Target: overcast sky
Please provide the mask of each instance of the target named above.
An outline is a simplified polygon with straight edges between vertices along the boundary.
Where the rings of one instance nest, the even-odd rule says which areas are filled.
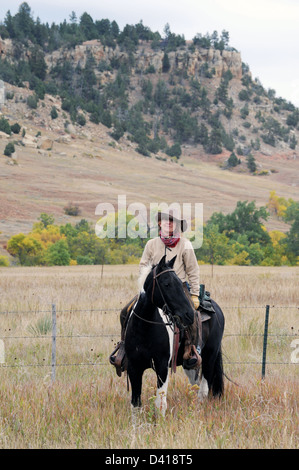
[[[276,90],[276,96],[285,98],[299,107],[299,0],[146,0],[77,0],[27,0],[35,20],[38,16],[43,23],[60,23],[65,19],[69,22],[69,16],[73,10],[79,18],[85,11],[90,14],[94,21],[107,18],[111,21],[116,20],[121,30],[127,24],[135,24],[142,20],[144,25],[149,27],[153,31],[159,31],[162,35],[165,24],[169,23],[171,32],[184,35],[186,39],[192,39],[197,33],[206,34],[217,30],[219,34],[224,30],[228,31],[230,36],[230,45],[241,52],[242,61],[249,65],[253,78],[258,77],[265,89],[271,88]],[[3,21],[9,9],[12,15],[16,14],[22,1],[18,0],[1,0],[0,9],[0,21]]]

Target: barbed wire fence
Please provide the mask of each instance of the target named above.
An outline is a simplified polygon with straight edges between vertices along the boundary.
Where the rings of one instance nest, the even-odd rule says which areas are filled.
[[[102,366],[108,366],[108,360],[104,361],[88,362],[61,362],[57,363],[57,339],[68,338],[72,340],[83,338],[90,338],[94,339],[107,338],[114,340],[118,340],[120,333],[119,329],[111,333],[87,334],[57,334],[57,311],[56,304],[52,303],[51,309],[41,310],[36,309],[32,310],[21,311],[17,310],[13,311],[7,310],[0,311],[0,319],[2,315],[8,316],[16,314],[46,314],[51,315],[51,334],[20,335],[2,334],[0,328],[0,370],[3,368],[50,368],[51,372],[51,382],[55,383],[57,367]],[[299,328],[291,327],[292,332],[274,333],[269,332],[269,323],[271,310],[276,309],[289,311],[291,309],[299,313],[299,307],[295,306],[285,306],[266,305],[262,306],[223,306],[223,310],[236,309],[240,310],[253,309],[261,309],[262,314],[264,311],[264,319],[262,331],[253,333],[251,332],[233,333],[224,331],[223,343],[225,348],[226,341],[230,338],[263,338],[262,345],[262,352],[259,360],[232,360],[225,355],[224,365],[240,365],[247,366],[256,365],[261,366],[261,378],[265,379],[267,365],[290,365],[294,366],[299,364]],[[11,340],[26,340],[44,339],[51,341],[51,357],[50,364],[41,363],[33,364],[14,364],[5,362],[5,347],[7,342]],[[269,338],[277,338],[284,339],[291,338],[289,360],[280,361],[282,360],[271,361],[267,360],[267,351]],[[119,313],[119,309],[115,308],[100,309],[58,309],[59,314],[68,313],[95,313],[100,314],[115,313]]]

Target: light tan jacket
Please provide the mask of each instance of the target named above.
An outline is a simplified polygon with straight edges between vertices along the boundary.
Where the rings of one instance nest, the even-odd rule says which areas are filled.
[[[178,277],[184,282],[188,282],[190,286],[190,294],[199,296],[199,286],[200,282],[199,277],[199,268],[192,244],[188,239],[181,237],[176,246],[165,251],[165,245],[159,236],[148,241],[144,249],[144,251],[140,261],[140,269],[150,263],[153,265],[158,264],[160,260],[166,253],[166,261],[168,261],[177,255],[174,265],[174,269]]]

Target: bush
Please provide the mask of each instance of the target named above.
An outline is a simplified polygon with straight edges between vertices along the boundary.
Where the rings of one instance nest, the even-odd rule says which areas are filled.
[[[181,148],[179,144],[177,143],[173,145],[172,146],[167,148],[166,151],[167,155],[172,156],[170,157],[175,157],[179,158],[180,157],[182,152],[181,153]]]
[[[69,99],[63,99],[61,106],[62,110],[70,112],[71,109],[73,105],[72,104],[71,100]]]
[[[8,267],[9,265],[9,261],[7,257],[5,256],[0,255],[0,267]]]
[[[86,123],[86,119],[83,114],[78,114],[77,119],[77,123],[82,126],[84,126]]]
[[[242,89],[239,93],[239,95],[238,96],[241,101],[248,101],[250,100],[250,96],[248,91],[246,89]]]
[[[0,131],[5,133],[9,135],[11,135],[11,128],[7,119],[3,117],[1,117],[0,120]]]
[[[244,107],[240,109],[240,114],[242,119],[246,119],[246,117],[247,117],[249,113],[249,109],[247,103],[246,103]]]
[[[68,206],[64,207],[64,211],[66,215],[75,216],[79,215],[80,211],[79,206],[75,204],[69,203]]]
[[[261,135],[263,142],[274,147],[276,146],[276,142],[274,134],[271,132],[267,133],[269,134],[263,134]]]
[[[56,108],[57,107],[53,106],[50,113],[51,117],[53,120],[57,118],[58,117],[58,113]]]
[[[11,127],[11,131],[15,134],[19,134],[21,129],[21,126],[17,123],[13,124]]]
[[[67,244],[65,240],[60,240],[50,246],[47,251],[46,258],[49,265],[57,265],[61,266],[65,265],[69,265],[71,258],[69,253]]]
[[[255,157],[254,159],[253,155],[249,154],[247,158],[247,166],[250,171],[250,172],[254,173],[255,172],[257,167],[256,168]]]
[[[78,256],[76,261],[77,261],[78,266],[79,265],[91,265],[93,264],[93,260],[87,255],[83,256]]]
[[[237,156],[236,156],[234,152],[232,152],[227,162],[228,166],[230,167],[234,167],[238,165],[239,164],[239,160]]]
[[[15,148],[13,143],[8,143],[5,148],[4,151],[4,155],[9,156],[9,157],[15,152]]]
[[[30,95],[27,99],[27,104],[29,108],[33,109],[37,109],[38,102],[38,98],[34,95]]]

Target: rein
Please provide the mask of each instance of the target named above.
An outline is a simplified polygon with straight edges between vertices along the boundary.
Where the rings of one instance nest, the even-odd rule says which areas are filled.
[[[143,321],[147,323],[158,325],[165,326],[172,326],[173,324],[173,322],[164,323],[152,321],[146,319],[140,316],[136,313],[134,309],[133,309],[132,313],[138,318]]]

